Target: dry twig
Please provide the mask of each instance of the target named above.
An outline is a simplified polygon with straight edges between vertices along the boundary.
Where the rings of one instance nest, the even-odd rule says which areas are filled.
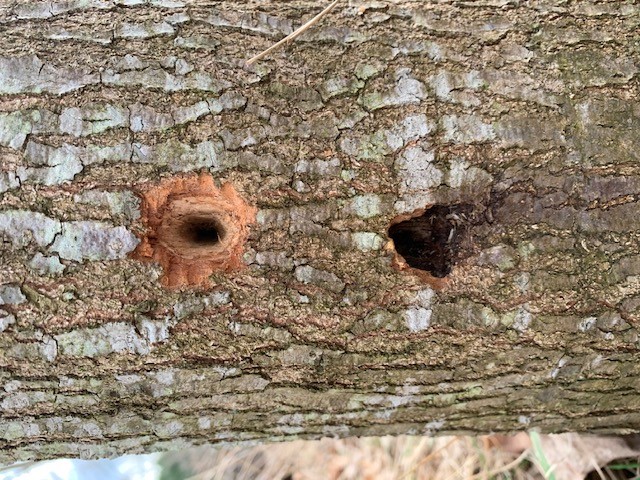
[[[251,65],[282,45],[295,39],[333,10],[334,7],[338,4],[340,0],[335,0],[317,15],[300,27],[290,34],[259,54],[253,57],[246,62],[247,65]]]

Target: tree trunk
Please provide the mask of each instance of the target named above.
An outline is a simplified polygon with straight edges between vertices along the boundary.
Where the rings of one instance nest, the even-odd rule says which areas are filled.
[[[299,38],[249,67],[244,62],[303,24],[326,5],[315,1],[191,2],[176,0],[6,1],[0,11],[0,239],[0,463],[63,456],[97,457],[179,448],[192,444],[366,435],[472,433],[515,430],[628,432],[640,430],[640,372],[636,324],[640,319],[640,166],[639,7],[635,1],[491,0],[443,2],[393,1],[345,1]]]

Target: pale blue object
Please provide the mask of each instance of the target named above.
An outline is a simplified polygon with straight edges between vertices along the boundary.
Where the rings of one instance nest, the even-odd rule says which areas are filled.
[[[160,454],[150,454],[148,455],[130,455],[111,460],[107,459],[95,460],[79,460],[63,459],[34,463],[20,464],[0,470],[0,480],[84,480],[88,479],[95,480],[156,480],[160,478],[161,468],[158,464]]]

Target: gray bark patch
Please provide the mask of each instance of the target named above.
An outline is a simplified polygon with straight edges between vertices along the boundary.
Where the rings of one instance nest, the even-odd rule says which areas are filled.
[[[135,249],[139,241],[135,236],[124,227],[114,227],[100,222],[84,221],[62,223],[62,232],[51,247],[51,251],[58,253],[62,259],[79,261],[88,260],[92,261],[107,260],[113,260],[122,258]]]

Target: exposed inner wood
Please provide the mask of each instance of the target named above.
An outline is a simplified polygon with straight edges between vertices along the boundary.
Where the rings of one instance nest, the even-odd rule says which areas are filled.
[[[132,257],[141,260],[152,260],[161,264],[164,270],[163,283],[170,288],[188,287],[212,288],[209,277],[215,271],[230,272],[239,269],[242,265],[241,257],[248,234],[248,227],[255,219],[255,208],[247,205],[230,183],[224,184],[220,189],[215,186],[212,175],[204,174],[199,175],[181,176],[163,181],[160,185],[149,188],[142,194],[142,221],[147,229]]]

